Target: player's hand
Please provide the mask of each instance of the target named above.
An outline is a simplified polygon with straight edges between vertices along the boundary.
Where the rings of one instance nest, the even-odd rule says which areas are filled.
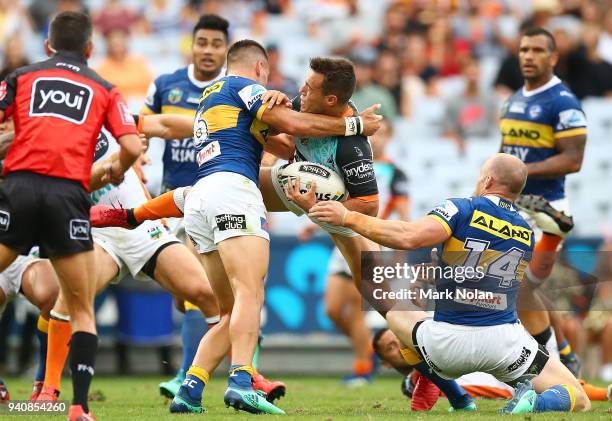
[[[117,159],[111,163],[109,169],[108,167],[107,173],[105,177],[108,177],[108,181],[113,185],[117,186],[123,182],[124,178],[124,171],[120,161]]]
[[[310,210],[309,217],[315,218],[319,221],[329,223],[334,225],[343,226],[346,215],[349,212],[342,203],[335,201],[324,201],[316,203]]]
[[[301,193],[299,188],[300,184],[300,178],[296,176],[295,180],[290,177],[287,182],[285,189],[285,193],[288,199],[295,203],[299,207],[307,213],[317,201],[315,191],[316,193],[316,182],[314,181],[311,183],[310,188],[307,192]]]
[[[380,127],[383,120],[383,116],[376,114],[375,111],[379,110],[382,104],[374,104],[363,111],[360,115],[362,119],[363,123],[363,127],[362,134],[366,136],[370,136],[376,133]]]
[[[290,100],[287,95],[280,91],[274,90],[267,90],[262,98],[262,103],[268,102],[267,109],[272,109],[276,105],[283,105],[287,107],[291,108],[292,105]]]
[[[297,237],[300,242],[305,242],[310,240],[313,236],[320,228],[318,225],[314,224],[310,224],[306,226],[298,233]]]
[[[148,149],[149,145],[149,140],[144,133],[139,133],[138,136],[141,142],[142,150],[143,155]]]

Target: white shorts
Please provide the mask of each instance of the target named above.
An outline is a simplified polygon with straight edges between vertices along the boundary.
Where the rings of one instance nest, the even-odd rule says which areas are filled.
[[[164,218],[165,221],[170,233],[176,236],[179,240],[184,241],[185,237],[185,227],[183,218],[177,218],[171,217],[169,218]]]
[[[216,250],[219,242],[236,236],[256,236],[264,238],[269,241],[269,236],[267,229],[266,211],[261,193],[256,184],[245,176],[236,173],[226,172],[217,172],[199,180],[192,188],[186,200],[184,218],[186,231],[199,253],[206,253]]]
[[[527,379],[535,377],[536,373],[528,372],[538,352],[539,346],[537,342],[525,329],[520,323],[491,326],[474,326],[456,325],[427,319],[421,323],[416,332],[416,338],[420,352],[430,367],[442,377],[449,379],[455,379],[467,374],[475,372],[482,372],[490,374],[502,382],[510,383],[519,379]]]
[[[180,243],[176,236],[169,234],[165,226],[159,221],[146,221],[136,228],[130,230],[122,228],[113,227],[105,228],[92,228],[92,235],[94,242],[104,249],[116,263],[119,268],[119,273],[114,281],[119,281],[129,272],[135,278],[141,280],[150,280],[152,279],[141,271],[145,264],[150,260],[160,247],[170,243]]]
[[[301,208],[288,199],[284,191],[284,189],[278,177],[279,166],[277,166],[272,168],[271,173],[271,180],[276,193],[288,210],[298,216],[304,215],[305,213]],[[350,237],[358,236],[358,234],[348,228],[334,225],[319,221],[315,218],[309,218],[311,221],[319,226],[329,233]]]
[[[542,231],[537,225],[535,220],[532,215],[532,212],[520,209],[519,213],[520,213],[533,230],[535,237],[535,241],[539,241],[542,235]],[[571,216],[569,201],[567,197],[553,201],[550,201],[551,206],[559,211],[563,211],[566,215]],[[562,242],[559,246],[559,250],[562,246]]]
[[[344,257],[338,248],[335,246],[330,257],[328,267],[328,275],[344,275],[352,277],[352,273],[349,266]]]
[[[41,260],[40,258],[30,255],[25,256],[19,255],[14,262],[9,265],[6,270],[0,273],[0,288],[3,291],[6,298],[5,302],[0,307],[0,315],[2,314],[5,308],[6,304],[19,294],[21,287],[23,274],[30,265]]]

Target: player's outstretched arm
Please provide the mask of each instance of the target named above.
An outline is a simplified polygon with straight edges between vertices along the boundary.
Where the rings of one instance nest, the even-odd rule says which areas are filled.
[[[265,123],[281,132],[296,136],[310,137],[333,136],[349,136],[357,134],[363,134],[367,136],[374,134],[380,127],[383,117],[374,112],[380,108],[380,104],[375,104],[362,112],[359,117],[333,117],[316,114],[297,112],[285,107],[264,108],[260,119]]]
[[[156,114],[154,115],[138,115],[138,121],[139,129],[147,138],[154,137],[158,137],[164,139],[181,139],[193,136],[193,127],[194,121],[193,117],[180,115],[164,114]]]
[[[430,247],[445,241],[450,235],[443,225],[433,218],[426,216],[414,222],[384,220],[347,210],[340,202],[325,201],[315,204],[310,210],[309,216],[314,217],[324,222],[347,227],[367,238],[386,247],[403,250],[410,250],[425,247]]]

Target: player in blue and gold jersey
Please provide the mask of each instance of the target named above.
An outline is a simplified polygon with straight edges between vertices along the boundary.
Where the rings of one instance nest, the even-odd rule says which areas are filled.
[[[386,221],[349,211],[338,202],[320,202],[311,209],[310,215],[330,223],[345,226],[382,245],[397,249],[411,250],[443,244],[440,258],[441,264],[437,272],[436,287],[438,295],[433,319],[426,318],[424,312],[399,310],[395,307],[382,313],[404,346],[402,353],[407,362],[424,360],[434,372],[445,378],[454,378],[477,371],[491,374],[499,380],[515,387],[515,396],[502,412],[512,413],[584,410],[590,409],[590,402],[579,382],[559,360],[549,357],[548,352],[526,331],[517,319],[516,302],[519,287],[533,250],[533,232],[513,204],[523,189],[527,178],[527,168],[519,159],[507,154],[498,154],[485,162],[481,170],[474,197],[444,201],[423,218],[411,223],[400,221]],[[363,288],[364,298],[378,307],[375,297],[368,297],[368,288]],[[399,300],[396,305],[406,305]]]
[[[528,176],[527,185],[516,203],[527,216],[527,220],[536,230],[537,241],[533,258],[527,270],[527,280],[521,295],[520,319],[539,342],[548,346],[551,352],[558,352],[543,298],[535,289],[550,275],[556,256],[556,252],[564,238],[574,226],[569,213],[569,203],[565,193],[565,175],[581,170],[587,132],[585,116],[576,97],[553,73],[558,57],[554,36],[544,29],[536,28],[526,31],[521,38],[519,50],[519,60],[525,85],[507,100],[502,109],[501,118],[502,151],[515,155],[527,164]],[[560,329],[555,329],[562,360],[578,376],[579,363],[564,338]]]
[[[371,134],[377,130],[382,118],[374,114],[375,105],[359,116],[333,117],[297,112],[285,107],[270,107],[263,101],[269,70],[266,50],[254,41],[242,39],[231,46],[227,56],[227,76],[205,89],[192,126],[198,166],[196,182],[185,202],[185,219],[186,231],[193,242],[206,269],[220,306],[221,321],[203,337],[192,366],[170,407],[171,412],[202,412],[201,398],[210,373],[219,364],[230,348],[232,355],[228,386],[224,399],[228,406],[254,413],[284,413],[253,390],[251,377],[254,371],[251,364],[258,337],[261,308],[263,304],[263,280],[267,271],[269,258],[269,236],[267,232],[266,210],[257,184],[262,153],[264,149],[281,157],[294,150],[282,137],[268,138],[269,126],[290,134],[308,136]],[[189,134],[179,128],[172,133]]]
[[[145,115],[158,114],[176,114],[194,117],[197,110],[202,92],[208,86],[225,75],[224,66],[228,45],[228,37],[229,21],[217,15],[203,15],[193,28],[192,45],[192,63],[171,73],[159,76],[150,86],[141,113]],[[183,360],[177,375],[171,380],[160,383],[159,388],[161,394],[172,399],[178,390],[193,359],[199,343],[207,328],[218,321],[218,313],[203,315],[197,306],[189,302],[179,303],[185,310],[181,326],[181,337],[183,348]],[[197,166],[192,136],[169,140],[164,145],[163,164],[162,193],[180,187],[192,185],[195,181]],[[173,218],[168,221],[173,233],[183,240],[184,230],[181,218]]]

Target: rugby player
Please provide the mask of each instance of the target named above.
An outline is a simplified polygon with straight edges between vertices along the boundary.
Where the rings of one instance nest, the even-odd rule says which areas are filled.
[[[376,214],[378,210],[377,188],[373,168],[371,149],[366,137],[357,135],[324,137],[316,133],[312,136],[303,135],[301,139],[291,144],[294,148],[276,150],[276,155],[289,159],[315,161],[334,169],[343,176],[350,197],[344,204],[361,212]],[[299,114],[282,107],[275,107],[287,102],[287,97],[276,91],[269,91],[262,97],[267,104],[262,121],[268,112],[280,111],[299,116],[314,112],[335,116],[354,114],[356,110],[348,103],[355,84],[352,64],[344,59],[315,58],[311,62],[311,72],[301,90],[301,96],[293,102],[293,108],[301,110]],[[287,193],[278,179],[276,168],[261,168],[259,172],[260,187],[267,211],[291,211],[301,216],[316,201],[314,185],[309,192],[300,193],[291,183],[287,183]],[[366,240],[347,229],[321,224],[330,234],[349,263],[355,284],[359,284],[361,250],[378,250],[378,246]],[[147,116],[143,123],[144,134],[162,137],[171,137],[187,127],[188,120],[170,116]],[[93,224],[131,226],[140,222],[135,220],[139,209],[131,210],[95,207],[92,213]],[[162,206],[156,206],[163,216],[180,216],[182,207],[181,203],[188,189],[177,189],[174,193],[152,200]],[[435,381],[448,393],[455,408],[462,409],[469,407],[472,401],[466,401],[467,394],[452,382],[446,382],[435,375]],[[275,138],[285,147],[287,140],[280,136],[271,136],[268,141],[268,146]],[[196,131],[205,129],[196,125]],[[291,133],[292,128],[284,128]]]
[[[519,304],[519,316],[528,331],[542,344],[547,344],[550,351],[555,354],[560,350],[562,360],[578,377],[579,363],[560,330],[555,333],[562,339],[557,348],[545,300],[536,291],[538,287],[550,274],[563,238],[572,230],[573,222],[569,214],[569,203],[565,193],[565,176],[580,170],[583,159],[587,133],[586,120],[578,100],[570,90],[553,72],[559,58],[554,37],[545,29],[535,28],[525,31],[520,40],[519,61],[525,85],[505,102],[502,108],[500,125],[502,137],[501,151],[515,155],[527,164],[528,178],[524,191],[517,201],[517,206],[526,213],[527,220],[534,229],[539,237],[535,246],[533,258],[526,273],[529,282],[523,283]]]
[[[324,300],[326,313],[338,329],[351,340],[355,357],[353,365],[353,373],[343,379],[343,383],[350,387],[360,386],[371,382],[375,369],[369,330],[366,324],[359,291],[353,286],[351,271],[339,250],[335,248],[330,259]],[[393,127],[386,119],[379,130],[370,138],[374,160],[374,167],[378,188],[379,204],[379,217],[386,219],[392,216],[402,220],[409,220],[409,198],[407,188],[407,176],[388,157],[385,153],[385,149],[393,134]],[[299,236],[304,241],[311,237],[319,226],[314,224],[305,228]]]
[[[118,183],[140,154],[140,142],[136,134],[136,126],[124,100],[115,88],[102,79],[86,65],[92,51],[92,23],[84,13],[64,12],[55,16],[50,25],[49,39],[45,41],[45,50],[50,59],[15,70],[0,86],[0,121],[14,115],[15,137],[4,162],[5,181],[0,186],[0,271],[4,271],[20,254],[27,252],[36,244],[40,247],[41,256],[50,258],[64,292],[72,322],[72,333],[70,341],[73,399],[68,419],[93,419],[89,412],[87,395],[94,372],[94,362],[98,343],[93,309],[95,260],[90,232],[88,191],[95,144],[101,125],[105,124],[121,144],[119,157],[109,168],[111,181]]]
[[[221,78],[224,74],[224,66],[228,45],[228,34],[229,22],[218,15],[202,15],[192,30],[192,63],[171,73],[161,75],[150,85],[141,113],[145,115],[158,114],[176,114],[194,117],[199,103],[200,96],[205,87]],[[201,338],[211,323],[216,323],[215,319],[203,315],[197,306],[188,301],[178,304],[185,310],[181,325],[181,338],[183,353],[182,364],[174,378],[159,384],[160,393],[172,399],[178,390],[193,359]],[[166,142],[162,159],[163,165],[162,192],[173,190],[178,187],[189,186],[194,183],[197,167],[192,135],[183,139],[172,139]],[[184,226],[181,219],[172,218],[167,221],[174,235],[184,240]],[[189,241],[184,242],[193,251],[193,247]]]
[[[490,374],[503,382],[515,387],[515,396],[502,411],[506,413],[557,411],[585,411],[590,409],[590,401],[576,378],[558,359],[550,358],[546,348],[538,343],[519,323],[516,312],[516,301],[519,287],[532,254],[534,245],[533,232],[513,204],[523,189],[527,178],[527,168],[521,160],[509,154],[497,154],[483,164],[474,197],[445,200],[423,218],[411,223],[400,221],[386,221],[349,211],[339,202],[319,202],[311,210],[310,215],[326,222],[351,228],[365,237],[391,248],[409,250],[443,244],[440,254],[441,266],[480,267],[483,274],[477,282],[459,283],[454,276],[436,279],[436,290],[445,293],[437,300],[433,320],[418,311],[401,311],[396,306],[385,314],[389,326],[405,347],[401,350],[405,360],[425,360],[433,371],[446,378],[457,378],[462,375],[478,371]],[[500,304],[493,309],[486,300],[462,298],[458,292],[468,288],[497,298]]]

